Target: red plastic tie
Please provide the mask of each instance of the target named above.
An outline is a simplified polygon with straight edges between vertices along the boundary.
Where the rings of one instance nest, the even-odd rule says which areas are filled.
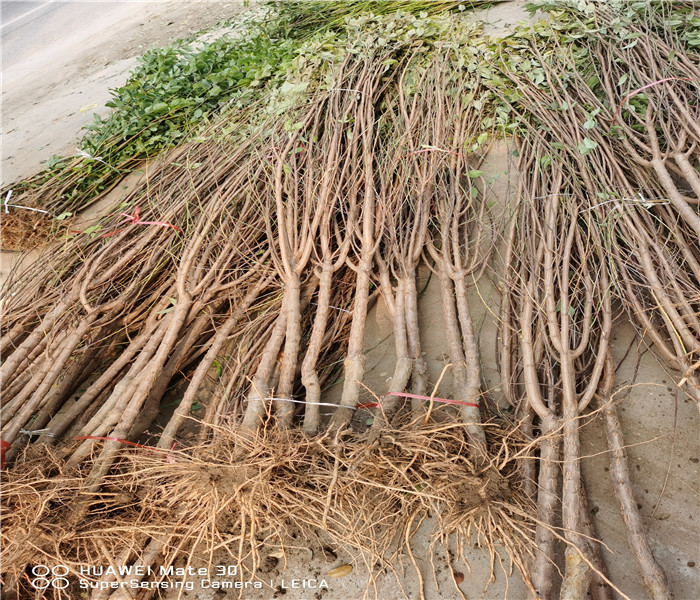
[[[172,228],[176,230],[180,233],[183,233],[180,227],[167,222],[161,221],[149,221],[141,220],[140,215],[140,211],[139,207],[135,207],[133,215],[125,213],[119,213],[119,215],[125,217],[125,223],[131,223],[135,225],[153,225],[167,227]]]
[[[456,400],[425,396],[407,393],[394,392],[390,392],[385,395],[388,396],[393,396],[411,398],[448,404],[465,406],[479,408],[479,404]],[[370,402],[356,405],[358,409],[363,409],[374,408],[380,406],[381,402]]]
[[[377,402],[371,402],[369,403],[362,403],[357,405],[357,409],[366,409],[375,408],[381,405]]]
[[[479,408],[479,404],[456,400],[433,397],[412,394],[408,393],[391,392],[386,395],[395,396],[419,399],[429,401],[448,404],[467,406],[472,407]]]
[[[12,444],[7,442],[4,440],[0,439],[0,469],[4,468],[5,464],[5,452],[11,448]]]
[[[664,78],[645,85],[635,90],[626,96],[621,102],[618,106],[615,112],[612,120],[614,122],[622,108],[625,102],[635,95],[644,90],[657,85],[670,81],[681,81],[694,82],[695,80],[687,78],[681,77],[667,77],[669,78]]]

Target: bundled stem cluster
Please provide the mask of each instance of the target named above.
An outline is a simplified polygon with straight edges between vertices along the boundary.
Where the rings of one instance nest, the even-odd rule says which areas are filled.
[[[665,574],[650,549],[633,495],[615,399],[615,367],[610,346],[616,318],[625,311],[675,375],[680,388],[700,403],[700,175],[700,112],[697,58],[684,42],[687,31],[665,28],[666,10],[653,6],[640,18],[639,7],[594,5],[584,10],[543,2],[558,18],[487,46],[477,27],[454,20],[401,13],[383,17],[361,11],[300,44],[280,86],[270,86],[253,102],[221,111],[209,126],[165,155],[98,224],[52,245],[32,268],[15,272],[3,289],[3,436],[14,473],[8,502],[18,511],[6,557],[18,589],[30,557],[22,550],[27,542],[76,564],[88,548],[86,522],[101,532],[101,556],[122,545],[121,561],[170,564],[183,552],[227,550],[255,575],[264,542],[283,542],[289,529],[321,525],[335,540],[359,547],[369,564],[389,568],[402,549],[412,556],[409,537],[430,512],[439,520],[438,540],[475,538],[489,547],[498,539],[540,599],[554,597],[558,549],[564,544],[561,598],[611,598],[612,590],[588,507],[581,469],[580,423],[597,406],[605,426],[615,487],[644,583],[653,598],[671,598]],[[503,393],[517,421],[517,430],[495,424],[485,407],[485,390],[469,292],[486,271],[500,232],[505,243],[497,357]],[[514,135],[519,174],[518,199],[505,232],[490,212],[481,166],[498,124]],[[391,320],[396,363],[386,390],[377,390],[372,423],[357,418],[365,385],[367,313],[380,297]],[[425,266],[439,283],[447,364],[438,382],[431,382],[419,325],[418,271]],[[66,526],[58,546],[50,550],[32,527],[48,514]],[[188,448],[182,430],[204,395],[196,447]],[[432,410],[436,389],[447,374],[455,407]],[[328,412],[327,386],[342,378],[342,395]],[[33,485],[53,500],[36,507],[24,495]],[[53,509],[78,492],[86,499],[67,514]],[[124,444],[152,443],[153,427],[162,428],[154,446],[125,452]],[[166,417],[162,400],[175,393],[180,405]],[[34,462],[43,449],[52,464],[42,469]],[[125,522],[136,519],[146,528],[137,534]],[[174,525],[164,516],[179,501]]]

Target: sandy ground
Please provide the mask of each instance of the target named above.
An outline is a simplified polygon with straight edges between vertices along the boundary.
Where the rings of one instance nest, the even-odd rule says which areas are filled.
[[[51,154],[73,154],[82,126],[91,121],[93,112],[105,115],[104,102],[109,99],[109,89],[120,85],[145,50],[194,33],[236,13],[240,6],[231,2],[107,2],[35,3],[2,1],[2,35],[3,77],[2,104],[2,179],[6,184],[36,171]],[[651,352],[644,352],[634,380],[636,353],[633,328],[623,319],[615,330],[615,353],[620,360],[633,345],[618,371],[618,385],[634,383],[621,408],[635,490],[655,554],[666,571],[677,600],[698,598],[700,583],[698,444],[698,410],[676,391],[672,380]],[[342,600],[362,597],[369,572],[354,557],[342,548],[332,548],[333,555],[299,542],[299,548],[290,548],[287,563],[272,557],[265,562],[262,579],[273,580],[273,587],[244,597]],[[613,579],[630,599],[645,598],[639,574],[627,548],[625,528],[617,506],[608,472],[602,423],[593,416],[583,429],[583,466],[598,533],[607,547],[606,558]],[[480,336],[484,374],[492,393],[497,397],[499,385],[495,359],[497,293],[486,280],[471,297]],[[381,393],[393,368],[393,345],[389,337],[391,327],[381,300],[368,318],[368,386]],[[487,553],[471,548],[467,554],[472,566],[460,588],[467,598],[527,598],[527,590],[517,576],[505,577],[499,567],[495,583],[485,590],[489,574]],[[439,289],[432,280],[419,300],[422,340],[434,384],[445,362]],[[512,197],[516,175],[510,167],[510,149],[503,144],[494,149],[483,169],[491,180],[491,192],[503,205]],[[347,562],[356,568],[350,577],[329,580],[329,590],[281,588],[283,578],[290,587],[292,578],[323,578],[331,569]],[[408,567],[401,588],[391,576],[377,580],[377,598],[418,597],[418,580]],[[438,580],[426,579],[427,600],[458,598],[444,557],[437,559]],[[491,22],[492,31],[503,30],[524,16],[521,2],[511,2],[480,13]],[[424,551],[430,535],[426,526],[416,536],[419,563],[428,570]],[[202,600],[225,597],[219,590],[201,590],[184,594],[183,598]],[[3,274],[19,256],[3,252]],[[450,395],[450,383],[446,380],[438,395]]]
[[[137,64],[137,58],[150,48],[159,47],[209,27],[240,12],[240,2],[59,2],[49,3],[7,2],[3,0],[2,53],[3,57],[2,124],[2,180],[4,185],[39,169],[52,154],[74,155],[82,127],[92,122],[94,112],[104,116],[110,110],[103,106],[110,97],[109,90],[124,84],[128,74]],[[11,8],[16,4],[35,11],[13,23]]]

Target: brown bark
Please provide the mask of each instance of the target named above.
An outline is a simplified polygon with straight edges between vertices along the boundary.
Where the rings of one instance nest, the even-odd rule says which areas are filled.
[[[610,580],[602,554],[601,545],[598,541],[597,532],[592,520],[592,516],[589,507],[587,493],[583,481],[581,481],[580,494],[582,522],[582,531],[586,537],[595,570],[592,570],[590,584],[590,591],[592,600],[615,600],[610,585],[606,582]]]
[[[278,317],[270,337],[262,353],[261,359],[252,382],[247,398],[247,406],[241,423],[248,436],[252,435],[260,427],[270,392],[270,381],[277,363],[277,359],[284,339],[286,328],[286,314],[283,310]]]
[[[57,357],[32,396],[2,429],[2,437],[7,443],[12,443],[29,418],[45,403],[47,394],[60,374],[61,371],[74,351],[76,347],[95,319],[95,315],[82,320],[66,341],[61,352]]]
[[[538,487],[537,506],[538,522],[536,526],[535,542],[537,549],[530,569],[531,582],[540,600],[549,600],[552,596],[552,590],[555,579],[556,566],[554,562],[556,537],[554,531],[557,525],[556,520],[556,512],[559,505],[559,484],[560,440],[557,421],[551,419],[547,419],[541,422],[541,428]]]
[[[264,278],[251,288],[222,326],[217,331],[211,342],[209,348],[194,373],[180,404],[168,422],[160,438],[157,447],[162,448],[169,448],[172,444],[179,428],[190,413],[192,404],[212,364],[227,341],[234,327],[238,324],[269,280]],[[209,423],[212,421],[205,418],[205,422]]]
[[[606,363],[606,375],[604,388],[600,400],[608,445],[610,449],[610,471],[623,520],[627,528],[628,542],[641,574],[644,585],[653,600],[668,600],[673,597],[665,573],[656,560],[647,539],[645,530],[632,489],[623,433],[612,394],[614,378],[614,363],[609,352]]]
[[[305,401],[308,403],[306,407],[303,427],[305,432],[310,435],[314,434],[318,431],[320,424],[320,408],[318,404],[321,399],[321,386],[316,365],[320,352],[329,316],[333,267],[330,261],[326,261],[322,267],[319,282],[318,306],[314,321],[310,338],[302,365],[301,378],[306,391]]]
[[[279,385],[275,395],[283,400],[275,401],[275,405],[280,425],[287,427],[291,426],[294,413],[294,403],[286,401],[292,398],[294,380],[297,367],[297,362],[301,337],[301,282],[299,276],[295,273],[286,280],[283,309],[286,315],[286,324],[285,341],[281,363]]]
[[[153,384],[166,361],[175,344],[192,305],[192,300],[184,293],[179,299],[175,308],[168,316],[167,327],[162,341],[148,366],[140,373],[137,382],[130,391],[130,397],[123,411],[119,416],[118,424],[110,434],[110,437],[124,439],[129,433],[135,422]],[[107,441],[95,462],[86,480],[86,488],[91,492],[96,492],[100,489],[102,479],[111,467],[117,452],[121,446],[121,442]]]

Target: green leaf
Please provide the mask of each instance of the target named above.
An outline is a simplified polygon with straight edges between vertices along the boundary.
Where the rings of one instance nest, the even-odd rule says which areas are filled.
[[[584,129],[589,130],[595,127],[597,123],[595,119],[589,119],[585,121],[583,125]]]
[[[541,165],[543,168],[547,168],[551,163],[551,157],[547,155],[543,156],[540,160]]]
[[[168,104],[164,102],[160,102],[153,105],[145,111],[148,113],[149,112],[157,112],[168,108]]]
[[[568,311],[569,316],[572,318],[574,317],[575,313],[575,311],[573,307],[571,306],[569,306]]]
[[[578,149],[581,155],[585,156],[598,146],[596,142],[588,138],[584,138],[583,141],[578,144]]]
[[[619,86],[621,86],[628,80],[629,76],[627,73],[626,73],[621,76],[620,77],[617,84]]]
[[[418,492],[420,492],[426,488],[428,484],[423,483],[419,483],[415,485],[414,484],[414,489]],[[407,491],[405,496],[409,496],[414,494],[415,493],[411,491]]]
[[[476,178],[480,177],[483,175],[483,171],[479,170],[470,170],[468,173],[469,177],[473,179]]]
[[[285,81],[280,88],[280,92],[283,94],[296,93],[303,92],[308,86],[310,82],[303,82],[295,84]]]
[[[93,235],[97,232],[101,230],[103,228],[99,225],[95,225],[87,228],[83,231],[84,234]]]
[[[534,16],[537,11],[541,8],[540,4],[537,2],[528,2],[523,5],[522,8],[529,13],[530,17]]]
[[[156,313],[157,315],[161,315],[166,314],[172,311],[177,303],[177,299],[175,298],[170,297],[169,300],[171,306],[164,309]]]
[[[212,364],[215,367],[216,373],[217,378],[220,378],[222,373],[222,367],[221,363],[217,360],[215,359]]]
[[[62,213],[56,217],[56,220],[60,221],[72,216],[73,216],[73,213],[71,212],[64,212]]]

